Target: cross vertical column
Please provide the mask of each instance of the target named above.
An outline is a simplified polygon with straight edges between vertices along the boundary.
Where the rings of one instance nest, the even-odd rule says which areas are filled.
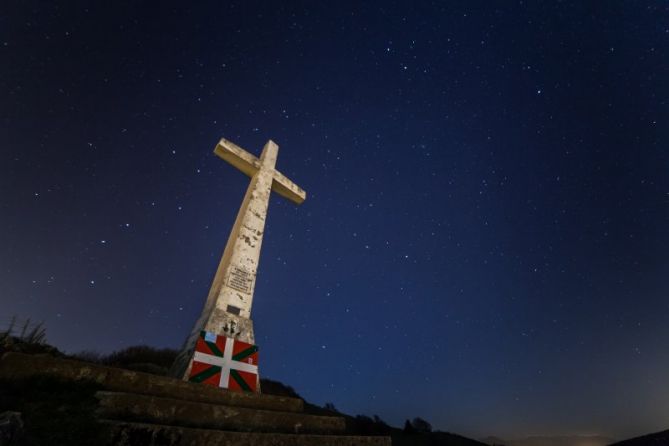
[[[302,190],[275,169],[278,153],[278,146],[271,140],[266,143],[259,159],[223,138],[214,152],[251,177],[250,183],[245,195],[226,245],[203,310],[178,356],[172,369],[174,375],[188,379],[198,336],[202,330],[234,338],[250,344],[255,344],[252,320],[250,318],[257,272],[269,200],[272,190],[299,204],[305,199],[306,195]]]

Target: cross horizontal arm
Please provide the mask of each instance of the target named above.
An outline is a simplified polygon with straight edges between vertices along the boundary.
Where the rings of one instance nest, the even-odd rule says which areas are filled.
[[[214,151],[216,155],[228,162],[251,178],[260,168],[260,159],[240,147],[222,137]],[[299,205],[306,200],[306,192],[277,170],[273,169],[273,173],[272,190],[287,199]]]
[[[251,177],[257,172],[260,167],[260,160],[250,153],[233,143],[223,138],[221,138],[214,151],[216,155],[223,159],[250,177]]]
[[[274,173],[274,180],[272,186],[273,191],[298,205],[305,201],[306,197],[306,192],[289,179],[279,172],[275,170]]]

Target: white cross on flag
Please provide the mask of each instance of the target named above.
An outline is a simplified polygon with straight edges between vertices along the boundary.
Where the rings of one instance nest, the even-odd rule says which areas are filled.
[[[255,392],[257,387],[258,373],[258,350],[257,346],[224,336],[220,336],[202,330],[196,344],[196,349],[190,374],[189,381],[207,384],[232,390],[241,391]]]

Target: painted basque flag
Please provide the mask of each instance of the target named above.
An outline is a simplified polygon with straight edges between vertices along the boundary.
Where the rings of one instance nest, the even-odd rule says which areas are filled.
[[[200,336],[197,341],[189,381],[193,382],[202,383],[237,391],[255,392],[258,378],[258,350],[257,346],[239,341],[225,336],[219,336],[206,331],[201,331]]]

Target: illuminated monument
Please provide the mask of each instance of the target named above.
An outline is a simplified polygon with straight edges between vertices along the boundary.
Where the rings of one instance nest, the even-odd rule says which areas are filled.
[[[172,373],[186,380],[207,383],[233,389],[259,391],[258,387],[246,380],[248,387],[240,377],[245,373],[255,373],[257,379],[257,359],[251,312],[255,282],[270,195],[273,191],[297,204],[301,204],[306,199],[306,192],[275,169],[279,147],[270,139],[265,145],[259,158],[227,140],[221,139],[214,150],[215,154],[245,173],[251,180],[228,240],[202,312],[179,354],[172,368]]]

